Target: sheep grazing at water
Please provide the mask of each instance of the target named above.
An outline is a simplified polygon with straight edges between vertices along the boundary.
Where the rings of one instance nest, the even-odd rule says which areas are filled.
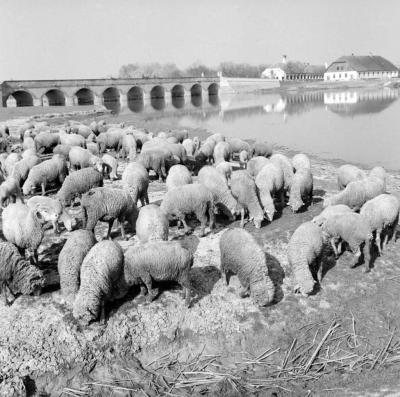
[[[316,282],[311,274],[310,267],[315,265],[317,269],[319,268],[324,244],[324,239],[322,231],[318,226],[311,222],[306,222],[299,226],[295,231],[289,240],[287,252],[289,265],[291,266],[296,284],[294,288],[294,291],[306,296],[312,293]]]
[[[102,168],[102,162],[100,158],[92,154],[89,150],[78,147],[72,147],[69,152],[69,158],[71,169],[81,169],[89,167],[95,167],[100,171]]]
[[[231,149],[229,143],[222,141],[224,142],[219,142],[215,145],[213,153],[214,164],[218,165],[220,162],[225,161],[229,161],[231,157]]]
[[[60,201],[60,200],[44,196],[32,196],[26,203],[28,207],[32,210],[37,210],[42,216],[44,222],[51,222],[55,233],[59,233],[58,223],[61,222],[63,223],[66,230],[71,232],[73,225],[73,219],[68,213]]]
[[[6,240],[16,245],[20,252],[23,253],[27,250],[33,253],[33,258],[35,263],[38,264],[38,254],[37,250],[42,241],[44,234],[42,224],[44,221],[41,213],[37,210],[30,209],[27,205],[21,203],[9,204],[4,210],[2,214],[3,234]]]
[[[80,281],[80,270],[84,259],[92,247],[97,243],[94,235],[91,231],[85,230],[76,230],[70,234],[59,255],[58,260],[58,269],[60,280],[61,291],[63,295],[68,301],[72,302],[79,289]]]
[[[141,295],[147,295],[147,300],[150,302],[158,296],[159,292],[158,288],[153,286],[153,282],[168,281],[174,281],[179,283],[183,288],[185,292],[185,301],[187,306],[190,306],[191,287],[190,276],[190,270],[193,264],[193,256],[191,252],[181,246],[179,242],[171,241],[158,241],[129,247],[125,253],[124,279],[127,286],[140,285]]]
[[[0,285],[4,300],[6,305],[12,304],[18,294],[27,295],[34,294],[39,295],[45,283],[45,278],[41,270],[24,259],[20,254],[15,246],[12,243],[0,241]]]
[[[119,244],[112,241],[103,240],[94,245],[87,254],[83,260],[80,270],[80,286],[73,305],[73,316],[87,326],[91,321],[96,321],[100,315],[100,320],[104,320],[104,303],[108,300],[112,300],[120,292],[116,290],[123,275],[124,269],[124,259],[123,252]]]
[[[372,239],[372,229],[368,222],[368,219],[357,213],[351,212],[353,213],[346,213],[330,218],[322,225],[322,229],[330,239],[330,243],[337,258],[341,250],[336,248],[336,244],[340,239],[346,242],[349,246],[355,257],[355,262],[353,266],[357,263],[361,254],[361,249],[363,250],[365,266],[365,272],[370,271],[370,243]]]
[[[273,152],[272,145],[269,144],[265,142],[254,142],[252,146],[251,145],[250,157],[258,156],[269,157],[271,156]]]
[[[123,188],[129,192],[135,204],[140,199],[142,206],[149,204],[148,192],[149,180],[149,175],[146,169],[143,165],[139,163],[134,162],[128,164],[125,169],[122,175],[122,184]]]
[[[201,145],[201,142],[199,137],[195,136],[193,139],[193,143],[195,148],[195,152],[199,150]]]
[[[232,194],[237,200],[239,204],[242,208],[241,213],[241,222],[240,226],[244,228],[244,219],[245,211],[248,211],[249,215],[249,221],[253,221],[256,228],[260,228],[262,220],[264,219],[264,213],[258,198],[256,185],[252,177],[245,171],[238,171],[232,174],[231,187]]]
[[[78,147],[85,148],[86,146],[85,138],[83,136],[75,134],[68,134],[65,132],[60,132],[59,136],[59,140],[61,144],[68,145],[74,147]]]
[[[5,181],[1,183],[0,188],[0,204],[2,208],[6,202],[8,205],[10,202],[15,203],[17,198],[19,201],[23,203],[24,201],[23,199],[21,190],[19,185],[16,179],[12,177],[8,177]]]
[[[265,165],[269,163],[269,159],[265,158],[267,157],[258,156],[250,159],[247,164],[247,171],[252,177],[256,178],[258,174]]]
[[[58,145],[60,143],[60,139],[59,134],[55,133],[45,132],[47,133],[41,133],[34,137],[35,146],[37,154],[51,153],[54,147]]]
[[[249,153],[245,150],[244,150],[239,153],[239,163],[241,168],[246,168],[247,164],[249,160]]]
[[[237,138],[229,138],[228,141],[231,151],[233,157],[234,154],[238,154],[242,151],[246,151],[249,153],[251,152],[251,148],[249,144],[241,139]]]
[[[275,290],[273,283],[268,274],[268,269],[264,252],[251,234],[243,229],[236,228],[225,231],[222,235],[219,243],[221,259],[221,272],[225,275],[226,283],[228,286],[231,275],[237,275],[242,286],[242,290],[239,297],[243,298],[250,295],[256,304],[260,306],[265,306],[269,304],[273,301]]]
[[[339,167],[337,173],[337,179],[338,189],[341,190],[345,189],[347,185],[351,182],[362,179],[366,178],[366,173],[362,170],[355,166],[350,164],[346,164]]]
[[[369,173],[369,177],[376,177],[380,179],[386,184],[386,172],[384,168],[380,166],[376,166],[378,167],[374,167]]]
[[[308,206],[312,204],[313,192],[313,177],[310,169],[306,168],[301,168],[294,174],[290,191],[289,199],[288,204],[292,209],[293,212],[297,212],[299,209],[305,205]]]
[[[167,138],[174,137],[176,138],[179,143],[181,143],[186,139],[188,138],[188,132],[187,130],[184,130],[180,131],[171,131],[167,134]]]
[[[303,168],[311,169],[311,162],[308,156],[302,153],[300,153],[293,156],[292,161],[293,170],[296,172],[297,171]]]
[[[166,183],[167,191],[172,189],[176,187],[192,183],[192,177],[190,172],[184,165],[178,164],[173,166],[172,166],[169,171],[168,175],[166,179]]]
[[[213,159],[213,157],[214,149],[216,145],[215,141],[209,141],[203,142],[203,144],[200,148],[195,156],[195,160],[200,163],[203,164],[207,162],[212,163]]]
[[[35,188],[40,184],[42,191],[42,195],[45,195],[46,187],[49,182],[54,182],[58,180],[61,185],[64,181],[64,180],[68,174],[68,170],[66,162],[64,158],[58,155],[54,155],[52,159],[43,161],[43,162],[33,167],[29,172],[28,177],[25,182],[23,186],[23,192],[25,196],[30,193],[32,194]]]
[[[11,172],[10,176],[14,178],[17,182],[19,186],[22,186],[23,184],[26,180],[28,176],[30,171],[35,165],[39,164],[40,160],[38,156],[36,154],[32,154],[23,158],[16,163],[15,164]]]
[[[205,140],[212,141],[216,144],[220,142],[226,141],[225,140],[225,138],[223,134],[219,133],[215,133],[211,135]]]
[[[137,221],[136,222],[136,235],[141,243],[145,243],[149,241],[164,241],[168,240],[169,226],[168,218],[164,212],[156,205],[152,204],[144,207],[140,209]]]
[[[238,209],[238,205],[237,201],[233,196],[224,178],[214,167],[210,166],[204,166],[200,171],[198,175],[198,179],[199,183],[209,189],[213,195],[215,205],[222,209],[223,212],[232,220],[236,214]]]
[[[98,187],[90,190],[81,197],[81,205],[83,218],[84,228],[93,232],[98,221],[108,222],[109,226],[108,229],[107,238],[110,238],[112,226],[115,219],[119,220],[122,238],[125,239],[125,231],[123,223],[126,221],[130,224],[131,229],[134,231],[138,213],[137,207],[129,193],[127,191],[120,189]]]
[[[205,234],[205,229],[207,222],[207,212],[209,216],[209,225],[211,230],[214,226],[214,202],[213,195],[207,188],[200,184],[188,184],[169,190],[164,197],[160,207],[167,217],[173,216],[183,223],[187,234],[190,230],[185,220],[185,216],[194,213],[201,224],[200,236],[203,237]]]
[[[258,174],[255,180],[255,183],[257,187],[261,203],[265,213],[269,221],[272,222],[275,214],[276,210],[274,203],[274,196],[276,195],[280,196],[281,205],[284,206],[285,202],[284,195],[284,177],[283,172],[281,168],[268,161],[268,162],[262,169]]]
[[[284,177],[284,189],[287,193],[290,191],[294,176],[292,163],[288,157],[284,155],[279,153],[275,153],[270,157],[270,161],[274,164],[282,169]]]
[[[386,187],[385,181],[380,178],[373,176],[368,176],[368,177],[358,180],[350,182],[344,190],[328,198],[325,198],[323,204],[324,208],[330,205],[344,204],[350,207],[354,211],[359,211],[365,202],[381,194],[385,193]]]
[[[399,220],[400,202],[396,196],[389,194],[382,194],[368,201],[361,207],[360,214],[361,215],[366,218],[373,232],[376,231],[376,236],[375,241],[381,256],[382,252],[382,248],[387,245],[389,238],[393,237]],[[383,247],[381,247],[381,235],[383,231],[386,231]]]
[[[109,154],[104,154],[101,159],[102,163],[102,169],[103,175],[108,174],[110,180],[114,180],[118,179],[117,170],[118,166],[118,162],[116,158]]]
[[[189,138],[183,141],[182,144],[185,149],[187,156],[193,156],[195,153],[196,149],[197,149],[193,140]]]
[[[151,150],[146,150],[144,153],[143,150],[137,158],[136,161],[144,166],[147,171],[153,170],[157,177],[160,182],[164,181],[166,179],[168,167],[173,164],[173,157],[171,153],[166,153],[160,150],[153,149]]]
[[[94,169],[90,168],[84,168],[74,172],[67,176],[56,196],[57,199],[61,202],[63,206],[69,206],[73,201],[76,197],[79,197],[84,193],[95,187],[103,187],[103,178],[102,174],[98,171]]]
[[[346,205],[342,204],[337,204],[339,205],[332,205],[327,207],[318,215],[313,218],[311,222],[317,225],[318,226],[322,226],[324,222],[328,219],[344,213],[349,213],[353,211]]]
[[[133,135],[128,133],[121,138],[120,144],[118,148],[119,157],[125,158],[128,157],[129,161],[133,161],[136,158],[137,154],[137,146],[136,141]]]
[[[230,184],[232,173],[232,167],[231,163],[226,161],[223,161],[216,165],[216,170],[225,178],[228,185]]]

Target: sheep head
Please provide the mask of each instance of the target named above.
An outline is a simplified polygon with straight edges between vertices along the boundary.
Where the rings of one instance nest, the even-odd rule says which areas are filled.
[[[299,284],[298,284],[294,287],[294,291],[295,293],[299,293],[303,296],[306,297],[312,293],[314,289],[315,285],[315,281],[311,278],[307,278],[309,279],[303,281],[301,285]]]
[[[304,203],[301,197],[296,197],[292,195],[289,199],[288,204],[292,209],[293,212],[297,212],[304,204]]]

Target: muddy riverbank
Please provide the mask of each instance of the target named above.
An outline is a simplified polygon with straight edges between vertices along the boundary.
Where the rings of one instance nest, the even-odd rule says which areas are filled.
[[[303,396],[384,395],[399,389],[398,366],[400,359],[400,309],[398,303],[400,296],[399,241],[391,245],[381,258],[374,256],[373,270],[365,275],[362,266],[350,270],[351,254],[345,253],[336,264],[331,253],[327,248],[324,263],[324,277],[319,291],[308,299],[294,294],[292,275],[285,256],[288,239],[297,227],[321,211],[323,197],[336,191],[335,169],[341,160],[329,162],[313,156],[314,194],[313,204],[307,211],[294,214],[286,207],[271,224],[264,223],[257,231],[250,223],[245,226],[255,237],[266,252],[270,274],[276,288],[275,304],[259,310],[249,298],[242,299],[238,297],[239,283],[236,277],[226,286],[219,273],[219,237],[227,227],[238,227],[239,221],[229,223],[223,218],[218,218],[216,231],[199,239],[196,221],[189,223],[196,229],[192,235],[186,236],[174,226],[170,228],[170,239],[179,239],[196,254],[191,276],[197,295],[190,310],[185,307],[179,288],[167,284],[157,300],[149,304],[137,297],[134,290],[123,300],[108,305],[105,325],[95,324],[83,329],[72,317],[71,310],[62,300],[58,289],[57,256],[68,233],[64,232],[58,237],[48,230],[40,251],[41,265],[47,275],[48,285],[44,294],[39,297],[21,297],[9,308],[0,303],[0,396],[23,395],[25,389],[30,396],[138,396],[143,395],[208,396]],[[130,114],[129,122],[153,132],[178,128],[174,122],[163,123],[155,120],[132,119]],[[124,121],[124,116],[75,114],[71,118],[88,122],[95,118],[112,122]],[[159,203],[165,191],[165,184],[152,180],[149,191],[150,202]],[[392,172],[387,181],[388,191],[398,195],[400,187],[400,175]],[[113,236],[125,249],[135,241],[131,233],[129,241],[121,241],[118,228],[114,228]],[[211,130],[189,129],[190,135],[204,138]],[[105,235],[105,225],[101,224],[95,229],[98,239]],[[119,186],[121,181],[108,181],[104,184]],[[63,122],[63,118],[51,117],[54,123]],[[120,176],[126,164],[121,163],[118,170]],[[289,149],[275,148],[291,156]],[[71,211],[79,218],[79,206]]]

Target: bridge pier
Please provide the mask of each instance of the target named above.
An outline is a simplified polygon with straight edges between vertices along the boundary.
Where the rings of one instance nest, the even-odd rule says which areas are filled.
[[[41,107],[43,106],[42,99],[40,98],[33,98],[33,106],[37,107]]]
[[[121,108],[121,109],[127,107],[128,103],[127,93],[120,93],[120,97],[119,100]]]
[[[76,102],[76,97],[74,96],[66,96],[65,101],[65,105],[68,106],[73,106],[75,105],[77,101]]]
[[[104,101],[102,96],[101,95],[99,96],[94,94],[94,105],[97,106],[102,106],[104,105]]]

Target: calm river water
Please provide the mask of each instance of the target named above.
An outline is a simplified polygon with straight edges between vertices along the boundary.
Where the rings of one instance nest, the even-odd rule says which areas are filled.
[[[180,98],[172,103],[166,103],[162,100],[144,105],[140,103],[130,103],[128,108],[121,110],[121,114],[134,113],[146,119],[173,120],[183,126],[207,128],[210,132],[219,132],[229,136],[267,141],[287,148],[312,154],[328,159],[337,159],[369,166],[381,165],[391,170],[400,170],[400,105],[398,89],[384,88],[377,90],[365,89],[341,91],[323,91],[296,93],[274,94],[229,95],[218,97],[187,99]]]

